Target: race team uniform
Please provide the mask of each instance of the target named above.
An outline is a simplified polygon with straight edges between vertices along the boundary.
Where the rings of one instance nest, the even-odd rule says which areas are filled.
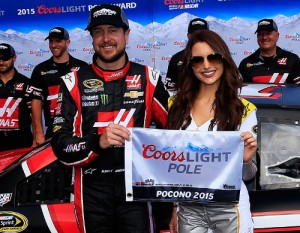
[[[36,99],[43,101],[43,105],[45,124],[47,128],[46,139],[51,137],[52,131],[52,127],[55,107],[56,105],[57,97],[59,90],[60,81],[60,77],[70,72],[77,67],[88,65],[85,62],[70,56],[69,61],[65,63],[58,63],[54,62],[53,57],[37,65],[34,69],[31,76],[31,86],[32,86],[29,90],[31,98]]]
[[[178,77],[181,70],[181,67],[183,62],[184,50],[181,50],[172,56],[169,63],[167,72],[166,77],[166,86],[167,90],[171,91],[174,90],[176,85],[178,81]]]
[[[151,223],[151,215],[148,211],[148,204],[144,202],[125,202],[124,154],[124,146],[111,146],[106,149],[101,149],[99,144],[100,136],[110,123],[120,124],[126,127],[140,127],[149,128],[152,121],[158,128],[165,127],[167,119],[167,103],[169,95],[165,89],[158,71],[146,66],[128,61],[122,69],[114,71],[106,71],[97,66],[94,58],[93,63],[89,66],[84,67],[75,72],[70,73],[62,77],[63,81],[58,101],[58,105],[54,122],[52,142],[53,150],[56,155],[64,164],[75,167],[75,204],[81,232],[115,232],[146,233],[150,232]]]
[[[183,202],[179,203],[178,218],[179,233],[206,233],[208,227],[212,230],[208,232],[215,232],[234,233],[238,232],[243,233],[253,233],[253,224],[250,209],[250,205],[248,191],[243,181],[241,187],[239,200],[238,204],[222,203],[211,203],[207,204],[193,203],[185,203]],[[247,131],[252,133],[255,138],[256,136],[256,128],[257,124],[256,111],[256,107],[251,103],[244,99],[242,100],[247,110],[246,118],[244,117],[241,125],[239,131],[243,132]],[[245,181],[254,177],[257,169],[255,163],[251,162],[243,165],[243,180]],[[209,120],[201,126],[197,126],[191,114],[192,119],[190,124],[186,130],[191,130],[208,131],[208,129],[212,119]],[[212,130],[217,131],[217,123]]]
[[[29,79],[20,73],[15,69],[14,77],[5,84],[0,78],[0,151],[10,150],[13,149],[30,147],[33,142],[33,138],[31,130],[31,123],[30,107],[29,109],[30,102],[29,98],[26,94],[26,90],[29,84]]]
[[[300,76],[300,61],[299,57],[295,54],[284,50],[279,47],[276,47],[276,53],[273,57],[267,58],[260,56],[260,49],[256,50],[253,54],[243,59],[238,67],[243,78],[244,82],[259,83],[282,83],[280,84],[289,83],[294,83],[293,79],[294,79]]]

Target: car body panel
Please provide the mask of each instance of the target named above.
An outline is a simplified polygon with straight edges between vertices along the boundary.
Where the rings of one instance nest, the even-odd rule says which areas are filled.
[[[66,168],[58,161],[53,152],[49,142],[33,149],[16,150],[14,155],[13,151],[5,152],[0,152],[0,157],[4,158],[6,162],[0,174],[0,218],[2,225],[0,223],[0,232],[20,232],[29,233],[36,232],[79,233],[72,196],[72,168]],[[13,159],[9,160],[7,158],[10,154]]]

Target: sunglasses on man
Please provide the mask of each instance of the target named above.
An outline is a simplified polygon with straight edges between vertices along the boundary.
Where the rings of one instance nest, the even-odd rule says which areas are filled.
[[[5,61],[11,60],[10,59],[14,56],[8,55],[10,56],[4,55],[2,56],[0,56],[0,60]]]

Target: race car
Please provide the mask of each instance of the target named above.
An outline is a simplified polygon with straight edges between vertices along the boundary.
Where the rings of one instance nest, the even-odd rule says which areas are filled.
[[[249,190],[251,207],[255,228],[255,232],[300,232],[300,142],[300,135],[299,131],[300,117],[300,86],[296,85],[264,84],[246,84],[242,89],[241,96],[249,100],[257,106],[258,128],[258,145],[257,162],[259,170],[255,182],[249,185]]]
[[[50,142],[47,142],[35,148],[23,148],[10,151],[0,152],[0,232],[5,232],[42,233],[79,233],[79,229],[74,207],[73,186],[73,169],[64,165],[58,161],[53,152]],[[155,203],[152,207],[153,214],[156,218],[156,228],[155,232],[164,233],[168,233],[168,227],[169,219],[163,219],[159,216],[164,215],[164,206],[160,206],[159,203]]]
[[[10,151],[0,152],[0,232],[56,233],[79,233],[74,207],[73,201],[72,168],[66,167],[58,161],[53,152],[50,143],[48,142],[33,149],[27,148]]]
[[[250,195],[251,208],[256,232],[300,232],[300,136],[299,132],[300,112],[300,86],[294,85],[266,84],[245,84],[241,93],[241,97],[246,98],[258,107],[258,145],[257,162],[259,170],[256,178],[247,184]],[[65,166],[58,161],[53,152],[49,141],[45,143],[35,148],[26,148],[10,151],[0,152],[0,232],[47,233],[79,233],[73,201],[73,169]],[[168,230],[161,230],[160,232],[168,233]]]

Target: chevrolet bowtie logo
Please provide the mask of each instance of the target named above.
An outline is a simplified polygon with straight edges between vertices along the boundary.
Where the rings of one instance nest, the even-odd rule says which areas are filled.
[[[131,90],[128,94],[128,92],[124,94],[124,97],[135,98],[137,98],[144,95],[144,92],[132,91]]]

